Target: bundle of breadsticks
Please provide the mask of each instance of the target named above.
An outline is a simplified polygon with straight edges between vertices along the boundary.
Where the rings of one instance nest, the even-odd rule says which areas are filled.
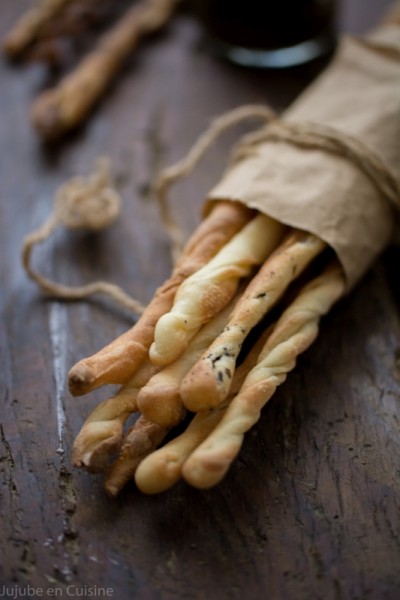
[[[345,292],[352,288],[392,239],[400,195],[397,147],[400,136],[400,12],[364,39],[343,41],[332,64],[279,120],[266,111],[267,125],[241,142],[222,180],[208,195],[202,222],[186,244],[168,280],[161,285],[133,328],[93,355],[78,362],[69,372],[69,385],[72,395],[85,394],[106,383],[121,384],[120,391],[94,408],[78,434],[73,447],[73,462],[93,472],[105,471],[105,490],[114,497],[132,478],[143,493],[160,493],[182,478],[197,488],[207,488],[221,481],[239,452],[246,432],[257,423],[262,409],[296,364],[297,357],[316,339],[321,319]],[[187,163],[182,163],[182,172],[187,172]]]
[[[275,323],[256,331],[256,327],[285,294],[292,282],[300,277],[318,256],[323,255],[326,246],[317,236],[287,227],[263,214],[257,214],[240,204],[221,201],[217,203],[187,244],[170,278],[157,292],[134,327],[98,353],[74,366],[69,375],[70,389],[75,394],[85,393],[104,383],[119,383],[124,385],[116,395],[97,406],[85,423],[74,444],[73,462],[92,471],[106,470],[106,490],[114,496],[136,473],[136,482],[143,491],[151,493],[168,488],[182,476],[195,487],[210,487],[221,479],[240,448],[244,434],[258,419],[262,407],[295,364],[297,356],[311,344],[317,333],[319,320],[341,295],[345,287],[342,269],[332,260],[311,275],[294,292],[294,298],[282,312]],[[188,414],[193,416],[186,431],[153,453],[167,435]],[[123,437],[124,424],[132,413],[141,414]],[[255,337],[242,355],[246,340],[252,332]],[[120,454],[111,466],[110,457],[118,450]]]
[[[171,19],[179,0],[132,0],[131,5],[121,14],[116,22],[96,40],[93,48],[86,54],[75,68],[61,79],[56,86],[41,93],[34,103],[31,112],[32,122],[41,137],[46,141],[58,139],[81,124],[86,118],[119,72],[127,59],[143,38],[161,29]],[[85,20],[90,24],[96,23],[102,29],[109,23],[115,3],[92,0],[39,0],[35,6],[22,15],[5,37],[3,47],[6,54],[13,59],[23,56],[29,49],[33,57],[44,59],[51,64],[60,62],[56,54],[60,54],[57,43],[60,37],[77,38]]]

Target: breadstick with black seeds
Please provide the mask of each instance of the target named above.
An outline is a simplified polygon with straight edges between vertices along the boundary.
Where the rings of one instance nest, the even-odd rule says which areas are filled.
[[[312,234],[295,230],[289,234],[278,248],[263,265],[251,281],[232,313],[228,323],[223,331],[210,346],[199,361],[194,366],[182,382],[181,395],[187,409],[195,412],[219,405],[228,395],[238,355],[244,341],[251,330],[261,320],[283,295],[289,285],[311,262],[327,246],[319,238]]]
[[[186,351],[174,362],[158,371],[139,392],[137,399],[138,409],[148,420],[169,427],[179,422],[184,407],[180,395],[180,388],[182,380],[190,369],[197,361],[212,342],[221,332],[226,324],[238,298],[238,293],[229,304],[200,330],[191,341]]]
[[[189,342],[201,327],[226,306],[235,293],[241,280],[250,275],[254,268],[262,264],[279,243],[285,231],[285,226],[265,215],[259,213],[238,233],[205,265],[182,283],[176,294],[172,308],[158,320],[154,333],[154,341],[150,348],[150,359],[156,364],[164,366],[173,362],[186,348]]]
[[[229,398],[223,405],[214,409],[197,412],[185,431],[165,445],[150,454],[140,462],[135,473],[135,480],[137,485],[142,492],[149,494],[159,493],[173,486],[181,478],[183,465],[190,455],[215,428],[223,416],[230,401],[239,391],[245,378],[256,362],[259,354],[266,340],[270,334],[271,328],[267,328],[257,339],[242,363],[236,370]]]
[[[202,444],[198,446],[185,463],[182,470],[183,478],[192,485],[199,488],[208,488],[218,483],[223,477],[240,450],[245,433],[259,420],[261,410],[272,396],[279,385],[284,382],[288,374],[295,366],[298,355],[306,350],[317,337],[321,318],[343,294],[345,289],[345,282],[342,268],[335,265],[329,268],[321,275],[306,285],[289,307],[285,310],[268,338],[256,364],[247,376],[240,391],[230,404],[219,423]]]
[[[159,318],[171,308],[176,291],[184,280],[208,262],[253,216],[254,212],[241,204],[227,201],[221,201],[215,204],[211,212],[200,224],[188,241],[170,277],[156,291],[154,296],[134,326],[95,354],[76,363],[69,372],[69,389],[73,396],[85,394],[102,385],[111,383],[124,384],[135,373],[147,356],[151,344],[154,338],[154,328]]]

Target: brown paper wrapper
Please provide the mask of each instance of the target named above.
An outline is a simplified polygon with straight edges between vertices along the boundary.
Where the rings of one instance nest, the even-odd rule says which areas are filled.
[[[362,170],[345,157],[334,156],[323,150],[303,150],[285,141],[259,143],[254,153],[230,167],[222,180],[208,195],[208,200],[229,199],[242,202],[286,224],[316,234],[334,249],[343,267],[349,288],[356,283],[391,240],[395,221],[393,207]],[[283,116],[283,120],[319,123],[330,126],[363,142],[395,173],[399,175],[400,137],[400,27],[393,24],[387,24],[363,39],[343,39],[330,66],[299,98]]]

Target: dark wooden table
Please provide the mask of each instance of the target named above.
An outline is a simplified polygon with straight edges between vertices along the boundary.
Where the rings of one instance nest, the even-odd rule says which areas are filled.
[[[48,80],[45,68],[37,65],[13,66],[2,60],[0,66],[0,136],[1,318],[0,499],[0,596],[27,597],[112,597],[116,599],[225,598],[308,600],[398,600],[400,596],[400,429],[400,351],[398,251],[390,248],[357,288],[324,320],[320,337],[264,410],[261,420],[247,436],[243,450],[222,484],[204,493],[182,483],[160,496],[147,497],[129,485],[116,501],[109,500],[102,490],[102,479],[71,467],[70,445],[88,413],[110,391],[103,389],[82,398],[71,398],[66,387],[66,373],[75,361],[95,351],[131,325],[133,316],[102,300],[69,304],[46,299],[24,273],[19,258],[23,237],[44,221],[51,209],[55,189],[71,175],[88,172],[99,153],[112,157],[117,184],[124,200],[122,218],[106,232],[90,235],[61,231],[35,251],[35,264],[45,275],[72,285],[100,278],[115,282],[145,302],[169,272],[168,242],[148,186],[159,168],[181,158],[212,117],[245,102],[269,102],[279,111],[287,106],[315,74],[311,69],[281,73],[246,71],[215,60],[203,50],[199,27],[188,15],[180,15],[165,32],[139,50],[87,124],[78,133],[50,151],[42,147],[28,120],[29,105]],[[173,193],[173,205],[187,233],[196,225],[203,196],[217,180],[237,131],[222,138],[190,179],[179,184]],[[359,32],[376,23],[389,1],[345,0],[340,21],[342,31]],[[3,0],[0,9],[1,33],[5,33],[30,2]]]

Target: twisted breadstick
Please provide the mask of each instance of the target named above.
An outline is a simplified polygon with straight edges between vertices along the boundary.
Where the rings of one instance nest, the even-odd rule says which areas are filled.
[[[94,355],[82,360],[72,367],[69,374],[69,390],[74,395],[82,395],[106,383],[125,383],[141,365],[153,340],[155,326],[159,318],[171,308],[176,291],[184,280],[202,266],[250,220],[253,212],[242,204],[224,201],[216,203],[212,211],[201,223],[187,243],[178,262],[171,275],[157,291],[136,324],[130,329]]]
[[[140,416],[133,426],[129,430],[119,455],[115,461],[111,466],[105,482],[105,490],[110,496],[115,497],[127,482],[133,478],[136,469],[140,462],[160,444],[168,432],[170,428],[161,426],[145,419],[145,417]]]
[[[110,454],[119,448],[122,440],[123,426],[131,413],[137,412],[137,396],[142,386],[157,372],[158,368],[148,361],[116,395],[99,404],[86,420],[74,442],[72,453],[73,465],[80,467],[84,467],[91,472],[103,471],[108,466]]]
[[[213,430],[222,418],[228,403],[239,391],[245,378],[256,362],[258,356],[270,332],[268,327],[253,345],[245,359],[235,372],[229,399],[221,406],[214,409],[202,411],[196,414],[185,431],[180,435],[161,448],[151,453],[138,465],[135,475],[136,484],[142,492],[149,494],[159,493],[173,486],[181,477],[182,468],[186,460],[195,449]]]
[[[137,467],[144,457],[151,453],[157,447],[168,432],[181,421],[185,413],[179,394],[180,383],[184,375],[224,326],[237,298],[235,298],[229,305],[197,334],[190,344],[188,350],[174,363],[152,377],[144,387],[140,390],[136,400],[137,406],[142,414],[128,433],[117,458],[111,467],[105,485],[106,491],[111,495],[115,496],[134,475]],[[246,374],[241,368],[238,372],[235,382],[238,390]],[[249,371],[249,365],[245,372]]]
[[[281,297],[289,285],[321,251],[325,248],[325,244],[314,235],[295,230],[287,236],[283,243],[265,263],[250,283],[234,310],[225,329],[211,345],[201,359],[194,366],[182,382],[181,391],[182,400],[188,409],[196,412],[203,409],[215,407],[227,397],[231,383],[237,358],[243,343],[252,328],[265,316],[268,311]]]
[[[40,33],[43,27],[53,19],[71,0],[43,0],[36,6],[35,6],[23,14],[6,36],[3,42],[3,47],[6,53],[11,57],[16,57],[24,51],[37,37]]]
[[[190,369],[197,361],[212,342],[222,331],[237,300],[237,295],[229,304],[198,332],[189,344],[187,349],[177,360],[154,375],[140,391],[137,400],[138,409],[149,421],[170,427],[178,423],[184,409],[180,395],[180,386],[184,377]]]
[[[156,364],[164,366],[174,361],[186,348],[190,340],[205,322],[206,323],[228,303],[236,291],[241,278],[247,277],[253,268],[263,262],[280,241],[284,231],[284,226],[265,215],[258,214],[206,264],[183,283],[177,292],[171,311],[160,318],[154,330],[154,341],[150,348],[150,359]]]
[[[244,435],[259,419],[261,410],[273,394],[276,389],[287,377],[287,373],[293,369],[298,355],[309,347],[317,336],[320,318],[329,311],[332,306],[344,292],[345,285],[342,269],[335,266],[330,268],[304,288],[295,300],[282,315],[262,351],[256,365],[247,376],[239,393],[230,404],[220,422],[209,436],[191,455],[183,466],[182,473],[186,481],[198,488],[208,488],[219,482],[225,474],[240,449]]]
[[[84,119],[108,86],[115,74],[143,36],[158,30],[168,21],[174,10],[178,0],[144,0],[135,3],[110,31],[103,35],[96,49],[86,56],[75,71],[65,77],[56,88],[48,90],[41,94],[34,104],[32,111],[32,120],[39,133],[46,139],[53,139],[76,127]]]

